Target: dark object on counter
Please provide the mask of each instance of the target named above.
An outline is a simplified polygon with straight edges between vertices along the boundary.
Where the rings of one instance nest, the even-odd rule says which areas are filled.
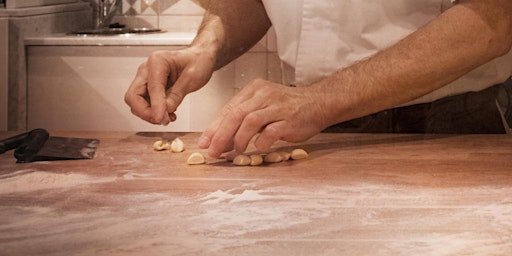
[[[69,160],[80,159],[92,159],[100,140],[94,139],[55,137],[49,136],[49,133],[43,129],[34,129],[29,132],[23,133],[0,141],[0,153],[10,150],[15,149],[14,156],[17,160],[17,163],[24,163],[38,161]]]
[[[24,138],[22,143],[17,147],[14,153],[15,158],[20,162],[33,162],[36,155],[42,148],[48,139],[49,138],[49,134],[46,130],[42,129],[34,129],[28,133],[28,135]]]
[[[29,132],[24,133],[20,134],[14,136],[0,141],[0,154],[2,154],[10,150],[15,149],[22,144],[26,137],[28,136]]]
[[[105,36],[109,36],[131,34],[138,34],[159,33],[163,33],[167,31],[161,29],[155,28],[129,28],[123,27],[119,28],[113,27],[115,28],[90,29],[86,30],[74,31],[70,33],[67,34],[69,35],[73,35],[84,36],[88,35]]]
[[[126,26],[126,25],[116,22],[116,23],[111,24],[110,23],[109,28],[125,28]]]

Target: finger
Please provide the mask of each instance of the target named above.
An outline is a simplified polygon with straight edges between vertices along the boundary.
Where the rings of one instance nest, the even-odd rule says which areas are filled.
[[[136,75],[130,86],[125,94],[124,100],[127,105],[130,106],[130,109],[133,114],[148,122],[152,122],[152,115],[150,107],[150,104],[147,99],[148,92],[147,91],[147,85],[146,81],[147,75],[146,63],[142,63],[139,67]]]
[[[171,118],[169,113],[164,113],[163,118],[162,116],[162,120],[160,124],[163,125],[167,125],[171,122]]]
[[[179,74],[171,74],[175,80],[172,85],[168,87],[166,100],[167,104],[167,111],[171,113],[175,112],[178,107],[189,93],[196,91],[203,87],[210,79],[212,74],[209,72],[210,68],[204,66],[208,65],[207,64],[201,62],[188,65]]]
[[[248,114],[244,119],[234,138],[234,147],[237,152],[244,152],[248,146],[252,138],[258,133],[264,129],[267,125],[276,121],[278,117],[276,115],[277,111],[273,111],[268,107],[263,109],[254,111]]]
[[[238,106],[243,102],[247,102],[252,96],[255,91],[250,88],[252,88],[250,84],[245,87],[228,102],[216,116],[207,128],[202,134],[198,141],[199,147],[204,149],[208,148],[211,144],[213,138],[226,117],[233,112],[234,106]]]
[[[211,131],[208,132],[209,140],[208,153],[211,157],[216,158],[220,156],[228,146],[228,145],[233,144],[233,137],[240,125],[242,121],[246,114],[242,109],[238,108],[233,108],[233,110],[228,114],[224,117],[219,125],[221,128],[212,133]]]
[[[273,110],[267,106],[267,102],[259,97],[255,97],[243,102],[244,103],[231,108],[233,109],[227,112],[215,133],[211,141],[210,148],[213,157],[222,152],[219,150],[224,149],[228,143],[233,143],[235,150],[241,153],[245,152],[247,146],[252,138],[264,127],[268,124],[276,121],[278,111]]]
[[[130,101],[136,103],[130,103],[131,106],[132,104],[131,110],[130,108],[132,114],[148,122],[152,122],[153,119],[151,109],[147,103],[141,96],[137,98]],[[145,107],[141,107],[145,104],[146,104]]]
[[[263,151],[269,150],[274,143],[281,139],[281,138],[286,130],[287,132],[286,126],[286,122],[284,121],[279,121],[267,125],[261,132],[254,142],[254,145],[258,150]]]
[[[148,59],[148,81],[147,85],[148,93],[151,99],[150,106],[151,107],[153,123],[162,123],[164,117],[167,113],[166,96],[166,88],[167,82],[170,72],[170,66],[168,62],[164,59],[153,53]]]
[[[169,113],[174,113],[182,102],[184,98],[187,94],[188,93],[187,89],[187,85],[186,78],[184,78],[180,77],[166,92],[166,111]]]

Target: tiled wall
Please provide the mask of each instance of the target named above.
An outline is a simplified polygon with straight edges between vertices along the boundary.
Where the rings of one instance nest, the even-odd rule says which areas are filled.
[[[205,10],[200,6],[200,2],[188,0],[122,0],[122,10],[119,11],[115,21],[131,26],[135,26],[139,27],[146,26],[159,28],[171,31],[196,31],[202,19]]]
[[[167,31],[176,32],[196,32],[202,20],[203,15],[205,11],[203,7],[208,5],[209,0],[120,0],[122,5],[112,22],[117,22],[125,25],[129,27],[139,27],[159,28]],[[275,34],[271,28],[271,31],[252,49],[233,63],[235,66],[235,83],[234,87],[236,91],[252,80],[258,78],[267,79],[278,83],[282,82],[280,61],[276,52]],[[97,0],[82,0],[91,3],[94,7]]]
[[[201,15],[203,12],[199,2],[195,2],[188,0],[122,0],[123,9],[122,14],[125,15],[158,15],[156,14],[165,15],[173,14],[176,15]]]

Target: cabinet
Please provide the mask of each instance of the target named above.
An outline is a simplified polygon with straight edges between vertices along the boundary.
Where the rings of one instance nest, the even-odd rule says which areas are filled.
[[[75,3],[44,6],[25,8],[0,8],[0,101],[0,126],[3,126],[4,113],[8,113],[7,118],[7,130],[22,130],[26,129],[26,78],[26,60],[25,41],[27,37],[44,36],[50,34],[66,32],[85,28],[92,24],[92,13],[89,3],[81,2]],[[28,3],[33,3],[37,1],[25,1]],[[19,3],[26,2],[21,0],[15,2]],[[14,3],[11,1],[7,1],[7,4]],[[6,103],[8,107],[4,107]]]
[[[8,54],[8,19],[0,18],[0,130],[7,130],[8,116]]]
[[[70,3],[78,2],[78,0],[6,0],[6,8],[9,9],[21,8],[30,7],[40,6],[51,5],[59,4]]]
[[[216,72],[208,84],[202,89],[187,96],[177,111],[178,120],[168,126],[153,125],[146,122],[133,115],[128,107],[124,102],[124,95],[132,80],[139,65],[146,60],[150,53],[161,48],[154,46],[57,46],[28,46],[27,125],[29,129],[40,127],[50,130],[58,130],[77,131],[81,130],[94,131],[176,131],[183,132],[204,130],[216,114],[234,94],[234,69],[231,64]]]

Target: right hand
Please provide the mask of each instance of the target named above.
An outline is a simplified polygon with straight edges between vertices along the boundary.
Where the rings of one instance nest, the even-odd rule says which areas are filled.
[[[125,94],[125,101],[130,107],[133,114],[148,122],[155,124],[162,124],[166,125],[170,122],[176,120],[175,112],[179,105],[187,94],[195,91],[203,87],[210,79],[214,71],[215,59],[199,49],[190,47],[179,51],[157,51],[151,54],[147,61],[141,64],[133,81]]]
[[[278,140],[296,143],[305,141],[323,130],[329,124],[327,118],[329,111],[325,103],[330,95],[325,94],[319,86],[293,87],[285,86],[261,79],[256,79],[247,85],[230,100],[210,125],[203,133],[198,142],[200,148],[207,149],[210,157],[217,158],[223,153],[233,149],[240,154],[244,152],[254,137],[254,146],[261,151],[266,151]],[[333,97],[340,98],[334,95]]]

